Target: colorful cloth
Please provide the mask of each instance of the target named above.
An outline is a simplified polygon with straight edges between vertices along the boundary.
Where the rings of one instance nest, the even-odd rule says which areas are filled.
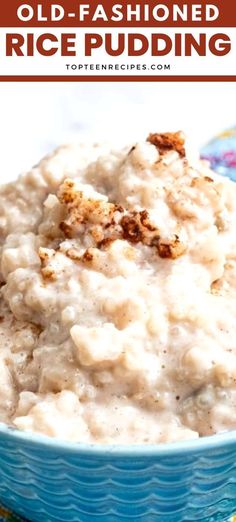
[[[20,516],[15,515],[3,507],[0,507],[0,522],[27,522],[26,520],[19,517]]]
[[[202,148],[201,153],[201,157],[210,161],[213,170],[217,171],[219,174],[224,175],[230,177],[234,181],[236,181],[236,127],[234,127],[225,131],[218,136],[212,139],[207,145]]]

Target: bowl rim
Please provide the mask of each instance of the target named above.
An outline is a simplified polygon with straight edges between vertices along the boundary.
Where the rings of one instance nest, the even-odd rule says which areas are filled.
[[[73,453],[101,457],[109,455],[120,457],[146,457],[171,456],[190,455],[196,453],[203,454],[209,451],[215,451],[228,447],[235,446],[236,450],[236,430],[190,440],[166,443],[154,444],[112,444],[90,443],[71,442],[64,440],[33,432],[25,432],[0,422],[0,440],[6,438],[22,445],[37,447],[43,450],[49,449],[56,450],[60,453]]]

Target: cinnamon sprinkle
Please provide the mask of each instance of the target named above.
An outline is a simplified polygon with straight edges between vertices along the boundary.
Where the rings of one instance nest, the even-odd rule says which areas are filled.
[[[65,205],[68,214],[67,219],[60,224],[60,228],[66,237],[70,239],[83,236],[89,234],[93,241],[93,246],[99,249],[105,249],[114,241],[118,239],[127,241],[133,244],[143,243],[142,244],[156,249],[158,254],[162,258],[175,259],[180,256],[186,251],[186,247],[177,236],[168,240],[161,239],[160,232],[157,226],[152,223],[148,211],[145,209],[138,211],[129,211],[120,205],[115,204],[102,200],[98,200],[85,197],[81,191],[76,191],[76,186],[70,180],[66,180],[60,189],[59,196],[61,203]],[[82,260],[87,261],[92,261],[91,253],[86,251]],[[79,261],[78,256],[75,256],[75,261]],[[72,255],[67,253],[68,257]]]
[[[169,132],[165,133],[150,133],[147,139],[148,142],[157,147],[160,154],[163,155],[169,151],[174,150],[179,153],[180,157],[185,157],[186,153],[184,145],[185,145],[185,141],[183,133],[179,131],[180,132],[172,133]]]

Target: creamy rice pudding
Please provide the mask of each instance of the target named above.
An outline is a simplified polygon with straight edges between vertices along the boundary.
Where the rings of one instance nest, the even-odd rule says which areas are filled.
[[[234,183],[212,172],[205,161],[191,161],[186,154],[184,136],[180,133],[150,134],[146,141],[117,150],[106,146],[64,146],[15,181],[0,188],[1,283],[0,338],[0,420],[22,430],[37,432],[72,441],[108,443],[155,443],[194,438],[236,428],[236,187]]]

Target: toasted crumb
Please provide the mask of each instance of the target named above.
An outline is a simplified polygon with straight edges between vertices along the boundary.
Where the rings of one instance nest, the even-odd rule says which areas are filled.
[[[120,223],[123,231],[123,238],[126,240],[130,241],[131,243],[135,243],[142,242],[143,238],[143,233],[138,222],[133,215],[129,216],[130,215],[127,215],[123,216]]]
[[[46,267],[42,269],[41,272],[44,279],[50,281],[54,281],[58,278],[57,277],[55,270],[52,270],[54,269],[50,267]]]
[[[112,237],[107,237],[100,241],[97,246],[98,246],[99,249],[105,249],[109,247],[117,238],[118,237],[114,237],[110,236]]]
[[[73,230],[72,228],[69,224],[65,222],[61,222],[59,225],[60,230],[62,231],[66,238],[71,239],[73,236]]]
[[[184,253],[186,249],[177,236],[167,242],[161,239],[159,229],[152,223],[147,208],[140,211],[129,211],[120,205],[96,199],[86,198],[80,190],[76,192],[76,188],[70,184],[68,190],[68,181],[65,181],[65,188],[61,187],[58,196],[63,203],[67,207],[68,217],[60,224],[60,228],[68,239],[79,237],[89,234],[93,240],[95,248],[104,249],[109,247],[111,243],[118,239],[127,241],[133,244],[141,243],[150,247],[155,247],[160,257],[165,258],[174,259]],[[63,197],[69,191],[70,197]],[[74,256],[74,253],[67,253],[67,256]],[[86,253],[85,258],[80,260],[89,260]],[[80,259],[75,255],[75,262]],[[74,191],[74,196],[71,195],[71,191]]]
[[[74,261],[81,261],[81,256],[77,249],[73,248],[71,248],[67,250],[66,249],[65,253],[68,258]]]
[[[40,258],[41,262],[42,265],[45,266],[45,264],[48,260],[49,258],[49,254],[45,249],[41,248],[39,248],[38,254]]]
[[[140,221],[143,227],[147,228],[150,231],[155,231],[156,229],[156,227],[150,222],[150,218],[147,210],[144,210],[140,212]]]
[[[93,261],[93,257],[94,257],[90,249],[87,249],[84,253],[82,257],[82,261],[87,262],[91,262]]]
[[[169,242],[164,242],[160,240],[158,243],[157,247],[158,251],[160,257],[164,258],[175,259],[179,257],[185,253],[186,251],[186,246],[180,241],[178,237],[175,237],[175,239]]]
[[[177,151],[181,157],[185,157],[186,153],[184,145],[185,145],[185,139],[183,133],[179,131],[180,132],[172,133],[169,132],[165,133],[152,133],[148,135],[147,141],[157,147],[160,154],[163,155],[167,152],[173,150]]]
[[[55,270],[50,266],[50,262],[55,255],[56,251],[52,249],[53,250],[48,250],[41,247],[40,246],[38,253],[39,256],[41,261],[41,273],[44,279],[50,281],[55,281],[57,277],[56,274]]]

